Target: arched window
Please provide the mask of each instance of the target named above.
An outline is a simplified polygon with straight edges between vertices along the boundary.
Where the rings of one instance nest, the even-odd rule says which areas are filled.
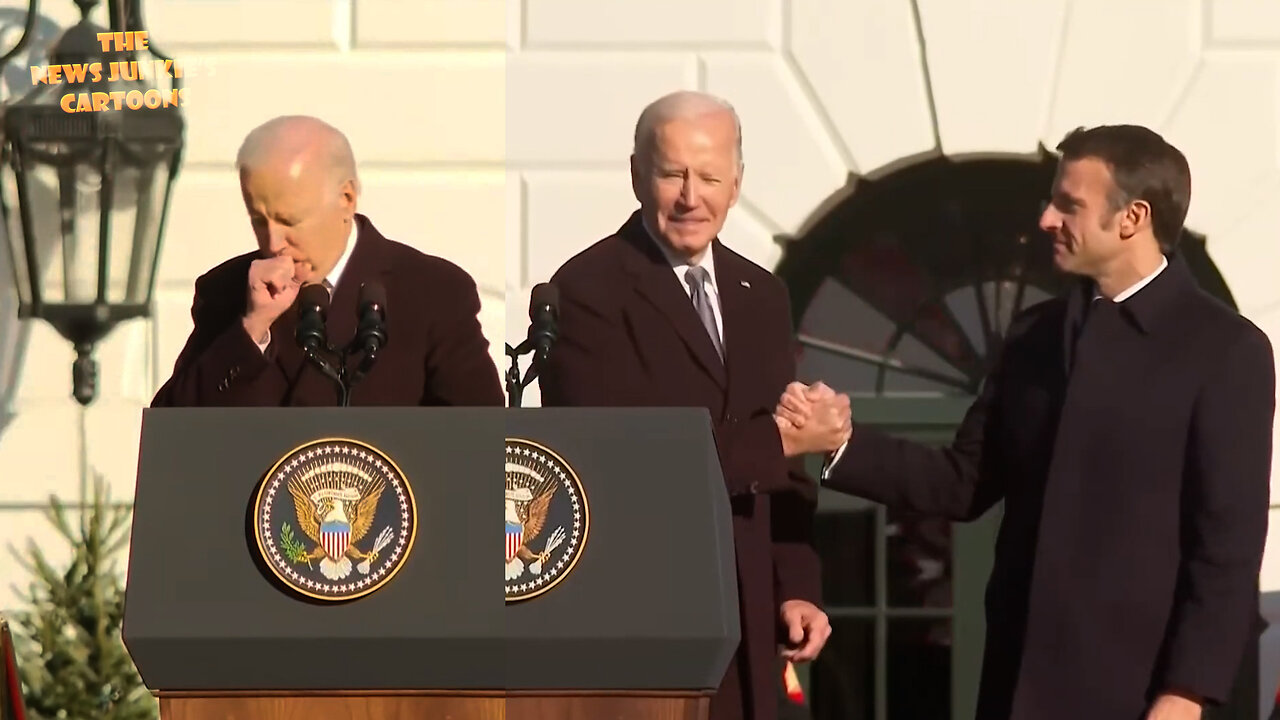
[[[1036,226],[1056,168],[1056,158],[1045,151],[1038,160],[940,158],[911,166],[878,180],[860,180],[849,197],[830,211],[789,249],[777,272],[790,286],[800,350],[799,364],[802,377],[827,378],[861,395],[974,395],[1014,313],[1062,291],[1067,278],[1053,266],[1051,246]],[[1234,306],[1227,287],[1207,256],[1203,237],[1185,231],[1180,249],[1203,287]]]

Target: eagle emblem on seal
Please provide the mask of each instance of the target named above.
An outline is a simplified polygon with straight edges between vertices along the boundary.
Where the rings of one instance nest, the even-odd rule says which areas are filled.
[[[576,473],[557,454],[528,440],[508,439],[506,449],[505,494],[505,576],[507,601],[526,599],[541,594],[560,582],[574,567],[583,549],[587,535],[589,514],[585,494]]]
[[[534,576],[541,573],[543,563],[550,553],[562,544],[565,536],[563,526],[557,527],[545,541],[542,551],[536,554],[528,548],[528,543],[538,539],[545,524],[550,502],[557,489],[553,484],[534,497],[529,487],[519,487],[506,490],[505,506],[506,524],[506,579],[518,578],[527,568]],[[519,481],[521,476],[508,472],[508,481]]]
[[[363,553],[357,546],[365,537],[374,520],[375,510],[384,488],[384,483],[379,479],[361,475],[345,463],[335,462],[323,464],[288,482],[288,490],[292,496],[299,526],[306,537],[316,544],[310,552],[303,555],[305,561],[318,560],[320,573],[330,580],[340,580],[349,576],[353,568],[351,559],[359,560],[358,573],[369,575],[371,565],[395,534],[390,526],[384,527],[370,550]]]
[[[307,444],[289,453],[277,463],[259,489],[255,505],[255,532],[260,553],[273,573],[290,588],[310,597],[331,600],[350,599],[372,593],[392,578],[405,563],[416,533],[416,508],[410,486],[390,458],[370,446],[352,440],[326,440]]]

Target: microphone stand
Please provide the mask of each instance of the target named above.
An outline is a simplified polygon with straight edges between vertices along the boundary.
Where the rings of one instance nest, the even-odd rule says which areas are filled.
[[[520,373],[519,360],[520,356],[534,352],[535,348],[529,340],[526,340],[514,348],[508,344],[505,345],[505,352],[511,363],[505,374],[506,391],[509,397],[510,407],[516,408],[521,406],[523,391],[537,376],[537,365],[531,364],[522,378]]]
[[[351,391],[355,384],[364,378],[371,369],[377,358],[378,351],[368,349],[363,335],[359,334],[342,351],[341,380],[343,387],[343,392],[341,398],[341,406],[348,406]],[[354,355],[359,351],[363,351],[363,356],[352,374],[347,374],[349,357]]]
[[[336,372],[331,364],[320,356],[316,349],[304,348],[305,357],[310,361],[338,386],[339,394],[339,407],[349,407],[350,392],[351,388],[346,379],[346,370],[347,350],[340,352],[326,342],[324,352],[334,355],[339,355],[340,361]]]
[[[344,348],[339,373],[339,384],[340,388],[339,399],[339,407],[348,407],[350,402],[351,389],[354,381],[348,383],[347,376],[347,352]]]
[[[353,387],[369,373],[380,351],[387,343],[387,332],[385,326],[385,291],[380,284],[360,285],[359,321],[352,338],[344,347],[336,348],[328,340],[325,323],[331,297],[326,295],[324,303],[311,296],[307,301],[306,326],[300,325],[295,335],[307,359],[339,386],[339,407],[349,407]],[[363,356],[353,373],[349,368],[350,358],[360,352]],[[337,359],[336,371],[325,358],[321,357],[321,352]],[[314,295],[314,291],[306,290]]]
[[[378,356],[378,351],[368,349],[367,337],[370,332],[377,333],[381,329],[376,329],[372,331],[360,332],[344,347],[340,349],[333,346],[326,340],[323,352],[338,358],[337,370],[312,347],[303,347],[305,357],[337,384],[339,392],[339,407],[349,407],[351,394],[355,384],[364,378],[371,369]],[[349,359],[357,353],[362,351],[363,355],[353,374],[348,372]]]

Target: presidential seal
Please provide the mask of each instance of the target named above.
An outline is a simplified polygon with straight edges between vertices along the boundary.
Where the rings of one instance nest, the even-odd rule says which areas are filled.
[[[507,602],[525,600],[546,592],[563,580],[572,571],[584,548],[589,529],[589,511],[586,496],[578,477],[569,465],[552,451],[532,441],[508,438],[506,442],[505,489],[505,585]]]
[[[257,547],[266,565],[287,587],[307,597],[332,601],[352,600],[374,592],[391,580],[407,560],[416,534],[416,507],[411,489],[396,465],[385,454],[357,440],[327,439],[304,444],[279,460],[258,489],[253,512]]]

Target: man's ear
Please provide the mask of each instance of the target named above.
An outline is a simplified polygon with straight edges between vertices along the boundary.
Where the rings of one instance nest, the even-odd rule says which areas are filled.
[[[642,194],[642,181],[643,173],[642,162],[634,152],[630,157],[630,165],[631,183],[634,195],[638,201],[643,202]]]
[[[1129,203],[1120,216],[1119,223],[1119,233],[1121,238],[1126,240],[1141,232],[1151,230],[1151,207],[1146,201],[1136,200]]]

